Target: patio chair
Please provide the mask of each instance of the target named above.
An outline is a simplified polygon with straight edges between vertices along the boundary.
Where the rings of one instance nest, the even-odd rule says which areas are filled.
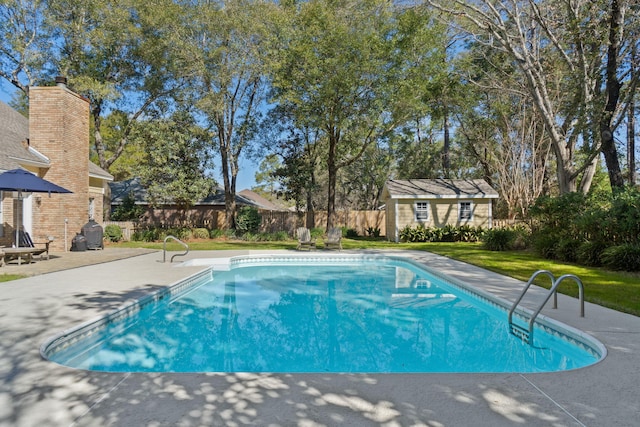
[[[308,228],[301,227],[297,229],[298,244],[297,251],[303,248],[307,248],[310,250],[316,247],[316,239],[311,237],[311,234]]]
[[[335,227],[330,229],[327,233],[327,237],[325,241],[325,248],[329,249],[336,248],[342,250],[341,240],[342,236],[342,228]]]
[[[36,249],[33,251],[31,251],[31,255],[35,256],[40,255],[41,259],[46,258],[48,261],[49,257],[49,246],[52,240],[51,238],[44,242],[33,242],[29,233],[24,231],[19,231],[19,243],[16,247],[31,248]],[[44,245],[44,247],[36,247],[36,245]]]

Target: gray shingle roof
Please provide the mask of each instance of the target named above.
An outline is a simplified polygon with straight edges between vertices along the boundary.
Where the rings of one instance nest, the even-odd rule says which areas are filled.
[[[109,181],[113,181],[114,177],[103,169],[97,165],[96,166],[93,162],[89,161],[89,175]]]
[[[136,204],[146,205],[149,204],[147,190],[143,186],[138,177],[123,181],[109,183],[111,191],[111,205],[121,205],[129,194],[133,195]],[[214,206],[225,206],[225,195],[223,190],[218,188],[214,193],[195,203],[196,207],[205,205]],[[257,208],[262,206],[249,199],[236,193],[236,203],[240,205],[253,206]]]
[[[386,194],[392,198],[498,198],[498,193],[483,179],[466,180],[434,179],[415,179],[413,180],[388,180],[385,185]]]
[[[29,137],[29,126],[28,119],[16,111],[4,102],[0,101],[0,170],[9,170],[18,168],[22,164],[32,164],[41,167],[47,167],[50,161],[43,155],[32,149],[25,148],[25,144]]]
[[[274,203],[251,190],[245,189],[238,193],[238,195],[242,196],[252,201],[258,205],[263,209],[273,211],[287,211],[287,209]]]

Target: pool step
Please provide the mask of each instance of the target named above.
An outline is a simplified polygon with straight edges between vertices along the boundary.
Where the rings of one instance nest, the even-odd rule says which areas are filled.
[[[519,325],[512,323],[510,325],[510,332],[515,336],[523,340],[525,343],[530,344],[530,335],[529,330]]]

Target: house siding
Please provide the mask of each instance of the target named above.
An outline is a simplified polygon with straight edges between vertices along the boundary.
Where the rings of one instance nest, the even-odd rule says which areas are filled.
[[[389,240],[399,241],[399,231],[408,226],[413,227],[420,225],[427,227],[435,227],[440,228],[446,225],[458,226],[467,225],[472,226],[491,227],[490,214],[491,210],[490,205],[491,201],[486,199],[469,199],[462,198],[458,199],[389,199],[387,205],[387,230],[394,230],[395,224],[390,222],[393,218],[397,217],[397,233],[392,233],[388,236]],[[416,202],[429,202],[429,218],[425,220],[415,220],[415,206]],[[472,216],[471,220],[459,220],[459,202],[472,202]]]
[[[397,241],[398,237],[397,235],[398,229],[396,225],[397,206],[396,201],[392,200],[387,200],[385,224],[386,232],[387,239],[393,241]]]

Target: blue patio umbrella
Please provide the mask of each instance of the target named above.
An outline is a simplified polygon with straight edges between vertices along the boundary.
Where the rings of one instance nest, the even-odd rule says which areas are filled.
[[[0,174],[0,191],[13,191],[18,192],[18,198],[22,199],[22,193],[31,193],[29,192],[44,193],[72,193],[71,191],[64,188],[37,176],[23,169],[13,169]],[[17,245],[19,241],[19,224],[16,224],[15,236]]]

